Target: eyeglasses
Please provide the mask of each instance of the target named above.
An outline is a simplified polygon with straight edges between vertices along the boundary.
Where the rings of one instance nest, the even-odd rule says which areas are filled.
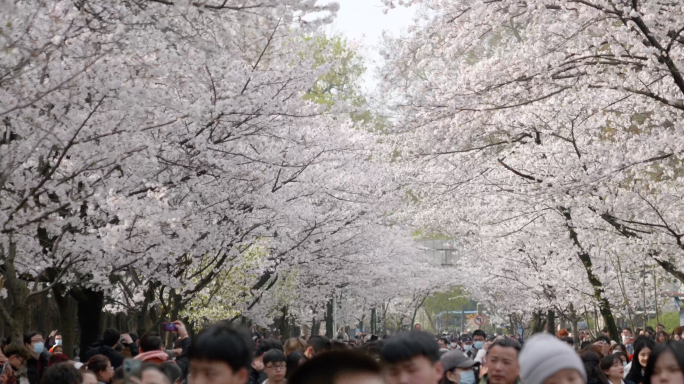
[[[276,365],[269,365],[265,366],[265,368],[272,369],[277,371],[278,370],[283,370],[287,367],[286,366],[285,364],[278,364]]]

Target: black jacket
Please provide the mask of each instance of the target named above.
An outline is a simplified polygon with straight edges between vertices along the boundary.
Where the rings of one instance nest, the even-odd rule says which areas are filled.
[[[175,359],[176,363],[179,367],[183,373],[183,377],[187,377],[189,370],[189,365],[188,352],[191,342],[189,337],[182,340],[178,340],[173,343],[176,348],[181,348],[182,352],[180,356]]]
[[[125,356],[121,353],[117,351],[113,348],[109,346],[103,345],[100,343],[96,343],[88,350],[87,355],[87,359],[89,359],[96,355],[104,355],[109,359],[112,366],[115,369],[122,366]]]
[[[27,377],[30,384],[38,384],[44,373],[47,368],[50,356],[49,352],[44,351],[40,354],[38,359],[34,359],[32,356],[27,362]]]

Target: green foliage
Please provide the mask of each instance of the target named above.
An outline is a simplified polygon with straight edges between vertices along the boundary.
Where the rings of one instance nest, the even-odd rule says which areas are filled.
[[[674,328],[680,326],[679,316],[679,312],[670,312],[664,313],[659,315],[659,320],[660,324],[664,325],[666,332],[671,333],[673,332]],[[653,327],[653,329],[656,329],[658,322],[654,317],[648,323],[648,325]]]
[[[319,78],[311,89],[304,95],[303,99],[326,106],[329,108],[339,101],[343,101],[349,104],[354,110],[351,114],[352,121],[356,124],[362,124],[381,131],[388,125],[385,118],[373,113],[367,109],[368,104],[359,87],[359,81],[366,69],[362,57],[351,47],[346,39],[340,36],[328,37],[324,35],[316,35],[308,38],[312,43],[312,52],[302,53],[303,56],[309,54],[313,57],[315,67],[331,64],[331,70]]]
[[[468,298],[467,292],[461,287],[457,286],[458,287],[453,287],[447,291],[433,294],[424,300],[423,307],[427,313],[433,316],[446,311],[459,311],[464,310],[469,311],[476,310],[477,304]]]

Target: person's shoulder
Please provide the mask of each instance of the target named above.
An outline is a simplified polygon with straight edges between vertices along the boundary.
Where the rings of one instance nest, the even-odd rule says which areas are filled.
[[[623,380],[623,384],[635,384],[634,382],[627,380]]]

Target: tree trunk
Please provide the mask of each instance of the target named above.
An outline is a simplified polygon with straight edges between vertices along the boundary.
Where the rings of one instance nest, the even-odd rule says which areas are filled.
[[[63,284],[58,284],[53,287],[53,292],[59,311],[59,330],[62,337],[63,351],[70,359],[74,360],[75,332],[75,318],[73,315],[73,306],[71,297]]]
[[[311,332],[310,336],[319,335],[320,333],[320,322],[318,321],[314,318],[312,323]]]
[[[16,256],[16,244],[10,239],[9,245],[7,253],[4,248],[0,243],[0,259],[4,259],[4,270],[5,268],[4,278],[1,282],[4,288],[6,288],[11,299],[10,311],[4,306],[0,307],[0,313],[5,321],[10,327],[10,335],[13,340],[23,340],[23,336],[25,332],[25,324],[28,313],[28,307],[27,302],[29,291],[25,281],[20,280],[14,265],[14,261]]]
[[[331,298],[326,305],[326,315],[325,319],[326,325],[326,335],[329,339],[333,339],[334,338],[333,319],[333,299]]]
[[[555,312],[552,310],[548,310],[547,315],[547,332],[553,335],[555,335]]]
[[[574,308],[573,304],[571,303],[569,307],[570,313],[570,320],[571,324],[574,343],[574,346],[577,351],[581,350],[580,349],[579,328],[578,321],[579,317]]]
[[[282,315],[280,319],[280,328],[279,326],[280,335],[282,335],[283,339],[284,340],[285,340],[290,337],[289,323],[288,312],[288,306],[284,305],[282,309]]]
[[[104,306],[104,293],[96,291],[89,288],[76,288],[71,291],[72,296],[77,302],[78,320],[80,332],[80,357],[81,361],[86,361],[88,347],[100,339],[102,332],[100,328],[102,317],[102,310]]]
[[[376,308],[372,308],[371,312],[370,329],[371,334],[376,335],[377,335],[377,313]]]
[[[599,311],[609,332],[611,339],[620,342],[620,338],[610,306],[609,302],[605,296],[605,290],[603,285],[599,278],[593,272],[593,264],[589,253],[585,251],[581,244],[577,233],[572,224],[572,218],[570,209],[561,206],[559,209],[566,219],[566,223],[569,233],[570,238],[579,250],[577,254],[584,266],[589,280],[594,290],[594,297],[599,305]]]

